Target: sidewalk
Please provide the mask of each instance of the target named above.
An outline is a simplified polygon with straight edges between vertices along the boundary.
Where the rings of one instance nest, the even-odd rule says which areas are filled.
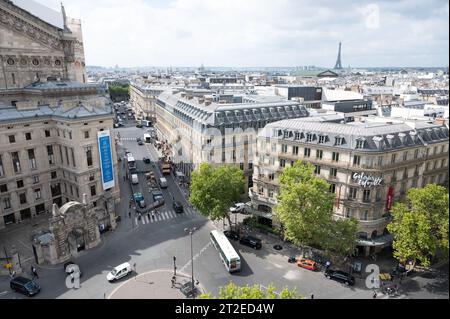
[[[173,274],[173,270],[156,270],[141,274],[129,279],[121,284],[111,293],[105,298],[110,299],[186,299],[187,297],[180,291],[181,285],[185,282],[190,281],[190,277],[188,275],[181,273],[177,273],[175,287],[172,287],[171,281]],[[199,285],[197,287],[200,293],[205,290]]]

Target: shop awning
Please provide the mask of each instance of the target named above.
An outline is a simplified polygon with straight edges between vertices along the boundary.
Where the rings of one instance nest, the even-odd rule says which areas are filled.
[[[383,247],[389,245],[393,240],[393,236],[392,234],[388,234],[386,235],[380,236],[373,239],[358,239],[357,241],[357,245],[360,246],[378,246]]]

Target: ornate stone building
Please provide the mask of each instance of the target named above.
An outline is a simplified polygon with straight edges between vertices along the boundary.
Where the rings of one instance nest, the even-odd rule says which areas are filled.
[[[0,63],[1,67],[0,78],[0,90],[7,89],[21,89],[35,82],[44,82],[50,79],[62,79],[86,83],[86,75],[83,42],[81,28],[81,21],[67,17],[63,6],[61,14],[61,23],[56,23],[49,19],[44,20],[7,0],[0,0]],[[49,9],[44,7],[39,13],[45,17],[45,13],[56,14]]]
[[[112,157],[108,160],[110,181],[106,185],[102,171],[98,138],[112,129],[114,117],[112,103],[108,97],[100,94],[99,86],[86,84],[83,46],[80,21],[68,18],[62,7],[62,12],[47,12],[45,8],[30,0],[0,1],[0,116],[0,230],[12,224],[29,220],[51,211],[53,203],[60,207],[69,202],[80,202],[83,194],[87,194],[87,200],[93,207],[99,228],[115,228],[116,205],[120,199],[117,157],[113,136],[107,144]],[[16,4],[36,4],[26,10]],[[50,19],[52,13],[56,19]]]

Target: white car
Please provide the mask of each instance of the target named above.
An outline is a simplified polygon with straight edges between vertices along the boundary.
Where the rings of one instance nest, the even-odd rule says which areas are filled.
[[[247,212],[246,205],[245,203],[236,203],[231,207],[230,208],[230,212],[233,213],[241,213],[245,214]]]
[[[132,272],[132,268],[130,264],[127,262],[115,267],[112,271],[108,273],[106,277],[109,282],[113,282],[119,279],[128,275]]]

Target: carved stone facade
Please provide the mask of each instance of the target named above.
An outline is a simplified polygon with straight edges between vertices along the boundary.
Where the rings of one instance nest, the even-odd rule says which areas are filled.
[[[100,231],[97,225],[97,217],[92,205],[87,204],[85,195],[82,203],[70,201],[58,209],[57,205],[53,204],[52,216],[49,221],[49,227],[48,231],[35,235],[33,242],[34,251],[36,252],[36,259],[39,264],[49,263],[50,264],[57,264],[68,260],[72,257],[76,256],[82,251],[95,247],[101,242],[100,235]]]
[[[43,82],[53,78],[70,80],[86,83],[86,76],[83,43],[80,20],[65,17],[65,26],[64,30],[50,24],[31,14],[6,0],[0,0],[0,68],[0,89],[15,89],[25,87],[35,82]]]

